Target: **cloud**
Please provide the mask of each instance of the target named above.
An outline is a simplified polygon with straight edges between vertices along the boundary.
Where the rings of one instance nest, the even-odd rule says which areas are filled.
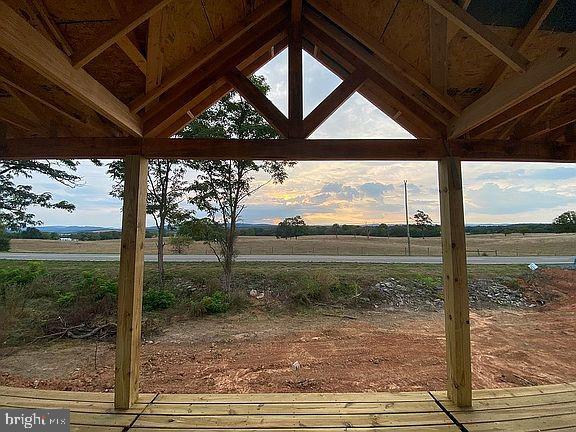
[[[554,208],[565,205],[569,203],[576,203],[576,194],[569,194],[559,193],[552,189],[548,190],[524,189],[521,187],[502,187],[494,183],[487,183],[477,189],[469,189],[465,191],[466,203],[475,214],[502,215],[507,215],[524,213],[530,211]]]
[[[516,179],[521,180],[567,180],[576,178],[576,167],[566,167],[561,166],[549,169],[521,169],[482,173],[476,178],[479,180],[512,180]]]
[[[365,196],[373,198],[379,198],[385,195],[387,193],[392,192],[396,189],[393,184],[384,184],[376,182],[371,182],[362,184],[358,187],[359,191],[363,193]]]

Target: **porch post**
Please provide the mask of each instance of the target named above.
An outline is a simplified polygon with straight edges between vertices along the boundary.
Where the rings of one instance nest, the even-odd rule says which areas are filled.
[[[144,244],[146,224],[146,200],[148,163],[146,159],[140,156],[126,156],[125,161],[125,174],[122,231],[118,293],[117,336],[116,343],[115,386],[115,407],[119,409],[127,409],[138,399],[139,375],[139,360],[141,337],[142,296],[143,286],[144,262]]]
[[[461,167],[460,159],[450,157],[439,161],[439,179],[443,269],[446,346],[447,372],[448,380],[447,387],[448,397],[457,405],[461,407],[471,406],[472,402],[471,381],[471,360],[469,306],[469,297],[467,283],[466,248]]]

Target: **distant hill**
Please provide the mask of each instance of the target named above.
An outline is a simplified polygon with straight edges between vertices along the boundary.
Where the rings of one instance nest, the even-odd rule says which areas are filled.
[[[61,234],[70,234],[86,232],[99,232],[120,231],[121,228],[95,226],[73,226],[51,225],[50,225],[36,227],[42,232],[51,232]],[[267,228],[274,227],[277,225],[265,224],[260,224],[240,223],[236,226],[241,229],[250,228]],[[149,226],[146,230],[154,232],[157,230],[155,226]]]
[[[37,227],[40,231],[45,232],[52,232],[60,234],[69,234],[83,232],[92,232],[113,231],[117,231],[121,228],[102,227],[94,226],[70,226],[52,225],[43,226]]]

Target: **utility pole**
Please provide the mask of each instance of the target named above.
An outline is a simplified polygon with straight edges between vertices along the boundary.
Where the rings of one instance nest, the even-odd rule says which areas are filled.
[[[407,184],[407,180],[404,181],[405,209],[406,224],[407,236],[407,244],[408,256],[411,256],[410,232],[409,221],[408,200]]]

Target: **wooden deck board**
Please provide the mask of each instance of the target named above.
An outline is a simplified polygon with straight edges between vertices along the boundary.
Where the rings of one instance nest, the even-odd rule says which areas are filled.
[[[576,430],[576,383],[545,386],[474,391],[473,407],[468,409],[458,408],[448,401],[444,392],[321,394],[239,394],[232,395],[214,394],[144,394],[130,410],[117,411],[113,405],[113,393],[72,392],[0,387],[0,407],[43,408],[67,408],[71,410],[71,431],[104,432],[132,431],[137,432],[179,432],[185,431],[219,432],[223,431],[262,432],[301,430],[309,432],[342,432],[346,431],[367,432],[442,432],[457,432],[461,430],[450,417],[451,415],[469,431],[480,432],[511,431],[515,432]]]

